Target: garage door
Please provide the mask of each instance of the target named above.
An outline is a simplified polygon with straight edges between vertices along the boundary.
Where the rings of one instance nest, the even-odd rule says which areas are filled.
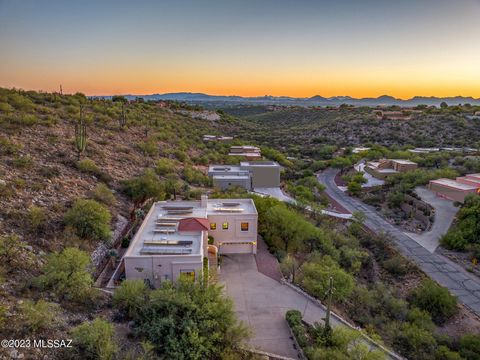
[[[250,243],[224,243],[220,246],[219,250],[219,254],[238,254],[253,253],[253,245]]]

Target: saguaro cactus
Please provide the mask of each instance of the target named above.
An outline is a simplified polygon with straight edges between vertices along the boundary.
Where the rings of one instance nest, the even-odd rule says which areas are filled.
[[[121,116],[119,120],[119,124],[121,128],[123,128],[125,127],[127,122],[125,112],[125,102],[122,101],[122,111]]]
[[[87,133],[86,126],[85,122],[83,118],[83,107],[81,104],[80,109],[80,117],[78,122],[75,126],[75,146],[78,156],[79,160],[81,156],[84,151],[85,151],[87,143]]]

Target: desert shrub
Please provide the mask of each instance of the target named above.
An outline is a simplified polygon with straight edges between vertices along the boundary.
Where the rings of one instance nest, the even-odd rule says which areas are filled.
[[[85,322],[71,330],[74,343],[78,349],[80,358],[96,360],[114,360],[118,345],[115,340],[115,329],[113,324],[99,318],[97,318],[91,322]]]
[[[30,114],[22,114],[15,118],[14,117],[14,122],[20,125],[25,126],[30,126],[34,125],[38,123],[39,119],[36,115]]]
[[[67,211],[64,217],[64,223],[74,229],[77,236],[84,239],[95,240],[108,240],[111,235],[110,227],[111,215],[107,208],[94,200],[79,199],[75,201],[71,209]]]
[[[107,205],[112,205],[115,203],[116,199],[113,193],[108,187],[108,186],[102,183],[101,183],[96,186],[96,187],[93,194],[94,199]]]
[[[413,324],[407,322],[402,324],[399,329],[397,329],[393,342],[394,348],[409,359],[428,360],[433,358],[437,343],[431,332]]]
[[[467,246],[468,244],[468,240],[464,237],[462,233],[459,229],[454,228],[449,230],[446,234],[441,237],[440,241],[441,245],[449,249],[460,251],[464,250]]]
[[[459,352],[461,356],[467,360],[476,360],[480,359],[480,335],[470,334],[466,334],[461,337],[459,347]]]
[[[53,290],[59,298],[69,300],[82,302],[88,300],[91,296],[91,288],[93,281],[91,274],[91,260],[89,254],[76,248],[66,248],[60,253],[54,253],[50,255],[43,269],[43,274],[36,279],[36,284],[43,288]]]
[[[429,313],[425,311],[415,307],[413,307],[408,311],[407,320],[411,323],[416,325],[421,328],[427,330],[432,331],[436,328]]]
[[[0,236],[0,264],[7,267],[6,268],[7,271],[12,271],[20,269],[29,269],[33,264],[33,254],[29,251],[28,244],[20,239],[16,234],[9,234]]]
[[[116,290],[113,297],[113,303],[115,307],[128,314],[129,318],[133,318],[138,312],[145,302],[147,294],[147,288],[143,280],[125,280]]]
[[[39,170],[39,174],[45,177],[46,178],[51,179],[56,177],[60,175],[60,171],[58,167],[44,166],[42,166]]]
[[[77,162],[77,168],[82,172],[96,175],[100,173],[100,168],[96,165],[94,161],[90,159],[83,159]]]
[[[186,166],[183,171],[183,176],[186,182],[190,184],[197,185],[209,185],[210,181],[209,177],[205,175],[200,171],[188,166]]]
[[[5,113],[9,113],[15,110],[14,109],[10,104],[4,102],[0,102],[0,111]]]
[[[138,205],[150,198],[157,200],[163,200],[165,196],[165,190],[163,184],[153,170],[147,169],[141,176],[132,178],[132,179],[122,181],[121,183],[123,192],[132,200]]]
[[[248,331],[238,320],[235,314],[232,300],[225,296],[221,287],[214,285],[205,286],[199,282],[181,280],[174,284],[170,282],[163,282],[159,288],[151,292],[148,300],[135,317],[135,333],[155,345],[156,352],[161,358],[170,359],[208,359],[233,358],[234,349],[238,348],[248,336]]]
[[[305,348],[308,344],[308,340],[306,334],[305,328],[302,322],[302,314],[297,310],[288,310],[286,313],[286,320],[292,331],[300,347]]]
[[[158,154],[158,147],[155,141],[151,140],[149,140],[145,142],[141,142],[137,144],[138,148],[142,151],[144,155],[154,156],[154,155]]]
[[[8,96],[8,103],[16,109],[18,110],[25,111],[29,111],[33,109],[34,108],[34,104],[29,98],[18,93],[10,93]]]
[[[31,300],[26,300],[20,305],[20,309],[22,316],[22,321],[29,331],[35,332],[39,330],[50,328],[54,323],[60,308],[58,304],[48,302],[44,300],[40,300],[36,303]]]
[[[447,234],[442,237],[441,241],[442,245],[455,250],[465,250],[468,244],[480,244],[480,196],[473,194],[466,197],[463,207],[460,210],[457,215],[458,222]]]
[[[47,215],[44,209],[34,205],[29,208],[28,213],[28,219],[29,225],[32,231],[38,231],[42,228],[43,228],[45,224],[47,219]]]
[[[437,324],[442,324],[457,312],[457,300],[455,296],[451,295],[447,288],[442,287],[430,279],[424,279],[420,286],[413,290],[410,296],[412,304],[420,309],[427,311],[432,317],[433,321]]]
[[[391,258],[387,260],[383,261],[383,266],[387,271],[393,275],[400,276],[406,275],[409,269],[409,264],[406,260],[406,259],[399,255],[396,255]]]
[[[12,164],[15,168],[24,169],[30,168],[33,164],[33,159],[28,155],[24,156],[15,157],[12,161]]]
[[[317,256],[302,265],[303,278],[302,285],[311,294],[321,299],[325,299],[329,285],[329,279],[332,278],[335,289],[335,291],[332,296],[334,300],[340,302],[350,295],[354,287],[354,280],[352,276],[344,271],[331,257],[327,256],[321,257]]]
[[[1,137],[3,138],[0,138],[0,155],[13,155],[17,153],[20,148],[20,146],[11,141],[6,138]]]
[[[435,360],[461,360],[465,359],[464,357],[460,356],[461,355],[457,352],[450,350],[447,346],[443,345],[440,345],[436,351],[435,354]]]
[[[161,158],[163,159],[159,159],[156,163],[155,171],[157,174],[162,176],[170,174],[175,172],[175,163],[173,160],[166,158]]]

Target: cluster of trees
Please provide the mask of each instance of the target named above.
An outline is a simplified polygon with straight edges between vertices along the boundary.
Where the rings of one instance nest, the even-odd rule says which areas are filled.
[[[133,335],[138,339],[150,343],[155,353],[162,358],[175,359],[212,359],[237,358],[237,348],[249,337],[249,332],[245,326],[237,320],[233,307],[232,301],[223,294],[221,287],[214,285],[207,285],[185,279],[181,279],[175,283],[164,282],[159,289],[153,290],[148,289],[141,280],[125,280],[114,295],[113,302],[116,309],[126,318],[134,321]]]
[[[331,331],[326,332],[324,326],[318,323],[313,326],[308,326],[303,323],[301,313],[297,310],[289,310],[286,314],[286,319],[297,341],[308,359],[315,360],[346,359],[380,360],[386,358],[384,353],[380,350],[370,348],[369,345],[358,331],[341,326],[335,328]]]
[[[450,249],[463,251],[467,249],[472,251],[472,256],[478,260],[480,260],[480,196],[473,194],[466,197],[464,204],[458,213],[456,222],[452,228],[442,237],[441,242],[442,245]]]
[[[361,226],[362,216],[356,216],[357,221],[352,223],[347,232],[332,231],[328,226],[318,227],[314,219],[308,219],[293,208],[271,199],[260,198],[255,200],[260,219],[259,230],[270,248],[281,260],[281,269],[285,276],[311,294],[322,300],[326,300],[329,278],[332,277],[335,290],[332,297],[335,306],[344,309],[352,320],[366,329],[373,337],[378,332],[386,342],[401,354],[409,358],[427,359],[438,358],[457,359],[460,347],[436,335],[436,327],[442,325],[457,313],[457,300],[444,288],[427,278],[405,298],[378,279],[375,268],[380,265],[394,278],[401,280],[405,275],[416,271],[415,267],[390,248],[384,238],[363,232]],[[313,359],[323,359],[342,353],[344,357],[346,349],[355,348],[356,341],[347,346],[333,345],[328,346],[320,338],[309,345],[308,356]],[[370,277],[375,280],[367,285],[363,285],[359,278]],[[307,342],[316,338],[307,332],[305,338]],[[368,355],[375,359],[378,355],[373,353]]]

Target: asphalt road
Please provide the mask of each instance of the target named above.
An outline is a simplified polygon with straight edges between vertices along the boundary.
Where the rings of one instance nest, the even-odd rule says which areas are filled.
[[[447,258],[439,254],[430,252],[400,230],[389,223],[382,217],[371,207],[349,196],[337,187],[334,180],[338,170],[334,169],[328,169],[317,175],[319,181],[326,186],[326,192],[346,209],[352,212],[357,211],[363,212],[366,216],[365,225],[371,230],[377,233],[386,233],[404,255],[413,261],[427,274],[441,285],[449,289],[451,293],[457,296],[460,302],[475,313],[480,316],[480,279],[467,271]]]

